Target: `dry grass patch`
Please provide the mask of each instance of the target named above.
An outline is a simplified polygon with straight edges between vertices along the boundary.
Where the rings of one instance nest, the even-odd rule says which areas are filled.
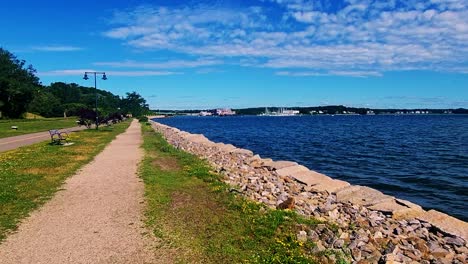
[[[169,157],[164,157],[156,156],[153,161],[152,163],[155,167],[156,165],[160,170],[167,171],[179,171],[182,169],[181,168],[178,162],[175,158]]]
[[[25,174],[44,175],[51,174],[55,174],[62,170],[60,168],[52,167],[37,167],[35,168],[28,168],[23,171]]]

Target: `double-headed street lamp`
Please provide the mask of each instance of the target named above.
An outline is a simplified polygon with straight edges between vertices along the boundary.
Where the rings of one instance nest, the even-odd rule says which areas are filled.
[[[98,111],[98,106],[97,87],[97,81],[96,76],[99,75],[103,75],[102,79],[107,81],[107,77],[105,72],[85,72],[84,75],[83,79],[86,80],[88,80],[89,79],[88,74],[93,74],[94,76],[95,95],[95,102],[96,120],[96,129],[97,131],[99,126]]]

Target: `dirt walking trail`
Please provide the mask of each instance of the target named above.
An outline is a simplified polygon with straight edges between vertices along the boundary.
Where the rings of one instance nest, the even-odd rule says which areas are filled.
[[[127,131],[120,135],[105,148],[95,159],[67,181],[63,186],[64,190],[59,192],[40,209],[32,213],[20,226],[18,231],[10,235],[0,246],[0,263],[49,263],[155,263],[154,254],[152,247],[154,241],[146,235],[142,218],[144,206],[144,186],[136,174],[138,162],[142,159],[140,123],[133,121]]]

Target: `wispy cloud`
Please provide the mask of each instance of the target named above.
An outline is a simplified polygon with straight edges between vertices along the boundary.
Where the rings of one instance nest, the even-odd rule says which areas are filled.
[[[170,75],[183,74],[179,72],[165,71],[107,71],[106,73],[110,76],[124,76],[128,77],[145,76],[159,76]]]
[[[31,48],[32,50],[36,51],[55,52],[63,52],[78,51],[83,50],[83,48],[74,46],[56,45],[49,45],[45,46],[35,46]]]
[[[160,62],[141,62],[129,60],[125,61],[105,62],[96,62],[92,64],[99,66],[106,66],[116,68],[136,68],[157,69],[180,68],[192,68],[197,67],[219,65],[225,63],[221,60],[217,59],[201,58],[196,60],[172,60]]]
[[[202,74],[219,73],[224,72],[223,70],[212,68],[201,68],[203,69],[199,69],[195,72],[198,74]]]
[[[337,76],[358,77],[364,78],[369,77],[381,77],[382,73],[374,71],[335,71],[323,72],[303,71],[280,71],[275,73],[277,74],[275,75],[286,76],[302,77],[315,76]]]
[[[468,60],[468,6],[464,0],[430,0],[426,1],[378,0],[373,1],[363,0],[343,1],[342,5],[331,7],[328,1],[294,0],[269,0],[279,7],[273,10],[265,7],[254,6],[232,9],[216,6],[201,5],[194,7],[183,6],[176,8],[145,6],[114,13],[109,30],[103,33],[107,37],[122,40],[125,44],[139,49],[168,50],[193,56],[214,56],[214,61],[226,59],[237,60],[238,65],[250,67],[263,67],[281,69],[285,72],[297,71],[299,76],[306,69],[337,75],[361,77],[366,76],[381,76],[382,72],[396,70],[424,70],[466,73]],[[251,61],[248,65],[242,62]]]
[[[330,76],[330,74],[326,73],[313,72],[295,71],[280,71],[275,73],[277,74],[275,75],[284,76],[288,76],[301,77],[320,76]]]
[[[374,71],[332,71],[328,72],[332,75],[343,76],[359,77],[363,78],[368,77],[381,77],[382,75],[382,73]]]
[[[142,76],[160,76],[169,75],[182,74],[178,72],[166,71],[105,71],[109,79],[113,76],[137,77]],[[91,69],[66,69],[64,70],[54,70],[50,71],[38,72],[38,76],[75,76],[84,75],[84,72],[95,71]]]

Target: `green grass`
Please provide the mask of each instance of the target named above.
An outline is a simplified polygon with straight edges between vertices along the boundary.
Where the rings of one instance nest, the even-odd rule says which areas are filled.
[[[37,132],[46,131],[52,129],[58,129],[72,127],[76,126],[76,118],[70,117],[66,119],[64,118],[55,118],[33,119],[24,119],[4,120],[0,120],[0,138],[8,137],[26,134]],[[18,130],[11,129],[11,126],[17,126]]]
[[[125,131],[129,124],[128,121],[107,128],[103,128],[98,131],[94,130],[87,130],[71,133],[71,140],[74,144],[66,147],[54,145],[44,142],[24,147],[6,152],[0,153],[0,241],[5,238],[8,232],[16,229],[18,222],[33,210],[37,208],[50,198],[59,188],[66,178],[76,173],[79,168],[90,161],[113,139],[119,134]]]
[[[169,145],[160,134],[154,132],[151,127],[143,125],[145,157],[140,167],[140,175],[145,183],[145,193],[147,201],[147,224],[162,241],[161,248],[176,251],[172,255],[177,256],[176,262],[181,263],[318,263],[321,257],[312,253],[315,246],[312,242],[300,243],[296,238],[296,234],[304,227],[314,228],[318,221],[304,218],[289,210],[271,210],[261,204],[246,200],[229,191],[228,186],[222,182],[220,176],[210,171],[210,167],[203,161],[194,156],[176,149]]]

